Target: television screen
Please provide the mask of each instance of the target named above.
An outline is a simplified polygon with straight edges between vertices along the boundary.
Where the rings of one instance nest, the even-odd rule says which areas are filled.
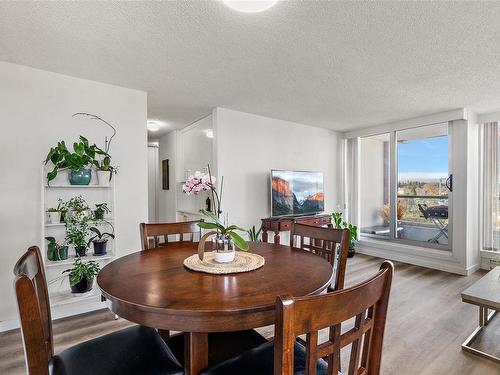
[[[278,170],[271,170],[271,216],[300,215],[318,213],[324,211],[323,173],[318,172],[292,171]]]

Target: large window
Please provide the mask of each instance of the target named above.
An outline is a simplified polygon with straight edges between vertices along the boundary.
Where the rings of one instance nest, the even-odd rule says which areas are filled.
[[[444,123],[359,138],[360,157],[359,170],[359,213],[360,231],[363,236],[373,238],[407,242],[413,244],[446,249],[450,248],[450,229],[451,208],[449,204],[449,196],[452,189],[452,177],[449,171],[449,147],[448,124]]]

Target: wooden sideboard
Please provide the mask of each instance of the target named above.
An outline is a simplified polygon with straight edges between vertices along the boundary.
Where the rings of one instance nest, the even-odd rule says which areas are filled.
[[[290,231],[293,222],[309,225],[321,226],[331,223],[331,215],[327,214],[321,214],[323,215],[305,216],[290,216],[275,218],[266,218],[262,219],[262,242],[268,242],[268,231],[274,232],[274,244],[280,244],[280,232],[286,231]]]

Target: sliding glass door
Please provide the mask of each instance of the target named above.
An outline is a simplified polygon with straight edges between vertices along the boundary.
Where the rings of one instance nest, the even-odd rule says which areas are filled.
[[[448,133],[448,123],[408,129],[360,138],[359,191],[359,199],[360,231],[363,236],[387,240],[399,241],[415,245],[447,249],[450,248],[451,219],[450,194],[453,189],[449,163],[450,140]]]
[[[400,131],[396,132],[397,144],[397,204],[398,226],[395,234],[397,238],[445,246],[449,244],[449,194],[452,189],[452,177],[449,172],[449,149],[448,124],[439,124]]]

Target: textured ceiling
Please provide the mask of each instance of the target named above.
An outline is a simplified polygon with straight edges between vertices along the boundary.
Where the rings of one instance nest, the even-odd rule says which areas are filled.
[[[471,107],[480,111],[500,108],[500,3],[472,2],[310,2],[282,1],[265,13],[249,14],[235,12],[217,1],[197,2],[88,2],[0,3],[0,59],[69,75],[147,91],[148,95],[149,117],[168,122],[167,130],[182,127],[209,113],[213,107],[220,106],[282,119],[339,130],[345,130],[462,107]]]

